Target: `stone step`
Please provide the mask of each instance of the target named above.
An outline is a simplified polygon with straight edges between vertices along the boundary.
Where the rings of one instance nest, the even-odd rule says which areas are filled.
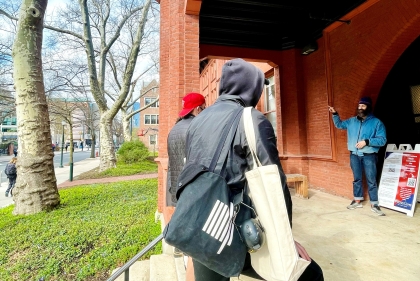
[[[165,254],[159,255],[152,255],[150,258],[150,281],[185,281],[185,269],[182,265],[179,269],[184,271],[184,279],[180,280],[178,276],[176,263],[179,263],[179,261],[175,262],[175,259],[173,255]],[[181,276],[182,279],[182,273]]]
[[[183,257],[178,257],[174,258],[174,255],[162,254],[160,255],[152,255],[149,260],[138,261],[133,264],[130,268],[129,273],[129,281],[186,281],[186,272]],[[118,277],[115,281],[124,281],[124,273]],[[119,269],[117,268],[113,270],[112,274]]]
[[[136,262],[130,267],[129,272],[129,280],[132,281],[149,281],[150,279],[150,264],[149,260],[141,260],[143,261],[138,261]],[[124,281],[124,272],[123,274],[119,276],[116,280],[117,281]],[[120,268],[116,268],[112,273],[113,273]]]

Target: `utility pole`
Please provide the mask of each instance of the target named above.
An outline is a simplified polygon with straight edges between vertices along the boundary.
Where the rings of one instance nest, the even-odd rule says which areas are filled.
[[[62,140],[61,151],[61,155],[60,166],[58,167],[62,168],[64,167],[63,164],[63,156],[64,140],[64,126],[66,125],[65,121],[62,121]]]

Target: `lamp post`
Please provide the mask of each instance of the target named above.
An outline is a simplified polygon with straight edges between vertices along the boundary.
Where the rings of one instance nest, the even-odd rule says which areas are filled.
[[[81,148],[83,152],[83,148],[85,144],[84,141],[84,121],[82,121],[82,143]]]
[[[65,121],[62,121],[62,140],[61,151],[61,155],[60,166],[58,167],[63,168],[63,156],[64,140],[64,127],[66,123]]]

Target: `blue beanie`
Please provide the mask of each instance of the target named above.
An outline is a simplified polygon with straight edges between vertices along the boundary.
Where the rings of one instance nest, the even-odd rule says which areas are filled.
[[[372,101],[370,97],[362,97],[359,102],[359,104],[372,105]]]

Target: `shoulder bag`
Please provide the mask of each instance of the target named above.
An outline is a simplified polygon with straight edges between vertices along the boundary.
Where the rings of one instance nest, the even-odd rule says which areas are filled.
[[[242,211],[238,214],[240,201],[231,192],[223,176],[224,168],[219,173],[215,172],[216,165],[225,163],[229,149],[237,129],[243,108],[242,107],[232,114],[231,120],[226,126],[209,167],[194,163],[185,165],[178,178],[178,189],[177,193],[178,201],[175,211],[171,219],[163,231],[165,241],[212,270],[226,277],[238,276],[242,270],[244,263],[247,249],[240,236],[234,221],[242,215]],[[224,145],[228,147],[222,154]]]
[[[252,108],[248,107],[244,109],[243,118],[246,136],[247,141],[254,161],[253,169],[245,173],[249,188],[250,195],[260,222],[263,228],[265,235],[265,242],[258,251],[250,253],[252,266],[259,275],[269,281],[297,281],[310,262],[300,258],[297,252],[289,221],[283,192],[281,179],[278,168],[276,164],[262,166],[257,156],[255,134],[251,112]]]

